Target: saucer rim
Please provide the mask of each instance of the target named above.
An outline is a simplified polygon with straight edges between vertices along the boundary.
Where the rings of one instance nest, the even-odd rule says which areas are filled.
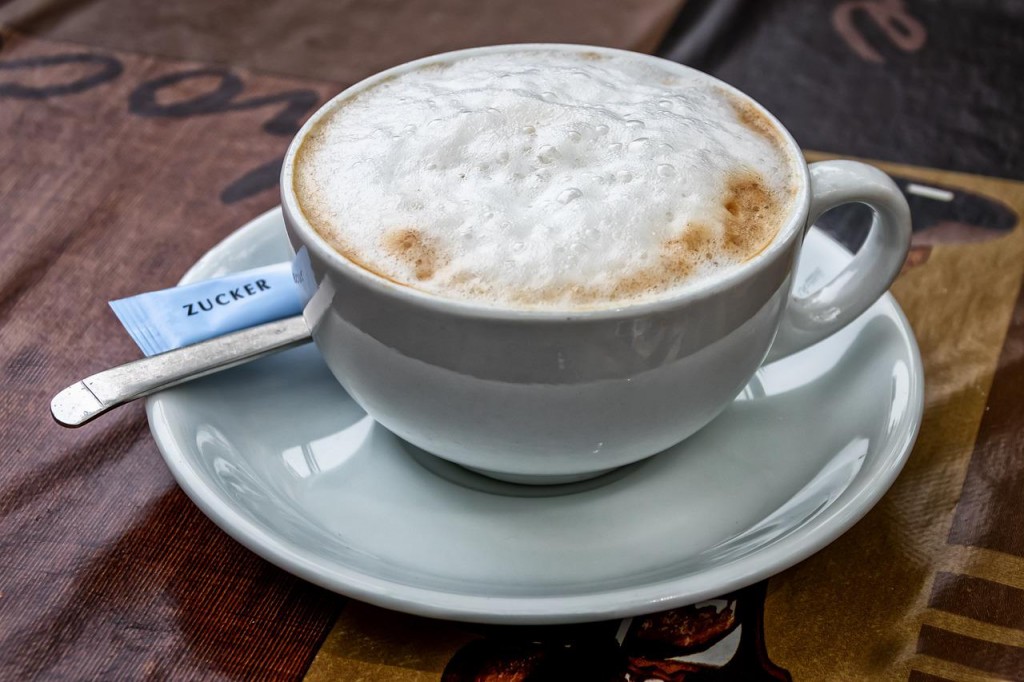
[[[325,589],[382,607],[426,617],[494,624],[560,624],[621,618],[679,607],[725,594],[778,573],[811,556],[843,534],[873,508],[892,485],[909,457],[921,426],[924,403],[923,365],[917,341],[907,318],[893,296],[887,291],[869,311],[881,305],[889,308],[899,322],[908,357],[911,383],[907,401],[907,427],[882,444],[875,475],[862,482],[845,503],[835,503],[794,532],[739,558],[696,573],[635,586],[567,596],[488,596],[430,589],[370,576],[349,568],[318,561],[317,553],[272,533],[244,516],[206,482],[179,447],[167,416],[162,393],[154,394],[145,402],[152,435],[174,479],[201,511],[226,533],[254,553],[285,570]],[[276,221],[284,228],[280,205],[244,224],[210,249],[185,273],[180,283],[187,283],[234,251],[255,232]],[[849,251],[829,237],[829,247],[849,255]],[[718,575],[716,580],[707,580],[711,573]]]

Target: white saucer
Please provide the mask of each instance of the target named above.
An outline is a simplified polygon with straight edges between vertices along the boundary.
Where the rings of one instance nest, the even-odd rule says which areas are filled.
[[[862,517],[890,486],[906,460],[921,420],[923,389],[920,355],[908,322],[889,294],[850,327],[815,347],[760,371],[740,399],[702,432],[663,454],[593,481],[558,487],[526,487],[492,481],[422,453],[375,424],[337,384],[311,345],[160,393],[147,402],[152,432],[176,480],[202,510],[235,539],[276,565],[328,589],[382,606],[428,616],[498,623],[556,623],[607,619],[672,608],[722,594],[778,572],[824,547]],[[185,276],[183,283],[289,258],[278,209],[246,225],[207,254]],[[798,282],[806,287],[838,270],[851,256],[829,238],[813,230],[808,236]]]

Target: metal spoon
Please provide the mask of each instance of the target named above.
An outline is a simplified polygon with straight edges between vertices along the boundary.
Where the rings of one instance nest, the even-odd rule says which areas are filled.
[[[67,427],[78,427],[118,406],[178,384],[248,362],[311,341],[309,329],[302,316],[294,316],[212,339],[207,341],[132,362],[94,374],[60,391],[51,401],[51,414],[58,423]]]

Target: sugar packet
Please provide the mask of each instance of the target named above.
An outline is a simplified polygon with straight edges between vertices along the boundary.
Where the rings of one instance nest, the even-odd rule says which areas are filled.
[[[109,304],[129,334],[146,356],[151,356],[245,328],[300,314],[308,297],[306,290],[309,286],[308,255],[300,253],[294,263],[285,262],[231,274],[223,277],[111,301]]]

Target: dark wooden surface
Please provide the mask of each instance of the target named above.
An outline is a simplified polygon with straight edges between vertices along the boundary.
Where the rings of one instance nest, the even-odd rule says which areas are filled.
[[[670,0],[475,3],[462,0],[374,3],[245,3],[12,0],[0,5],[0,296],[0,679],[439,679],[450,660],[463,665],[473,651],[552,653],[568,641],[577,652],[609,655],[608,625],[569,631],[489,630],[409,618],[355,604],[312,586],[258,559],[217,529],[176,487],[151,440],[141,405],[131,405],[81,431],[55,427],[46,412],[50,397],[70,381],[139,355],[108,309],[105,301],[173,284],[193,261],[235,228],[278,202],[275,177],[292,132],[324,99],[360,77],[415,56],[466,45],[556,39],[670,53],[711,3]],[[992,0],[755,1],[720,24],[709,49],[694,54],[693,61],[765,102],[807,147],[907,164],[888,168],[904,178],[946,186],[986,209],[923,217],[915,264],[895,287],[921,341],[930,391],[921,440],[897,485],[872,514],[827,550],[768,583],[733,597],[746,620],[745,661],[770,679],[1024,679],[1024,426],[1024,320],[1020,292],[1024,253],[1018,214],[1024,209],[1022,140],[1024,12],[1019,4]],[[613,664],[666,671],[667,662],[623,658],[616,648]],[[651,616],[651,623],[681,622],[698,612]],[[627,629],[622,651],[635,652]]]

